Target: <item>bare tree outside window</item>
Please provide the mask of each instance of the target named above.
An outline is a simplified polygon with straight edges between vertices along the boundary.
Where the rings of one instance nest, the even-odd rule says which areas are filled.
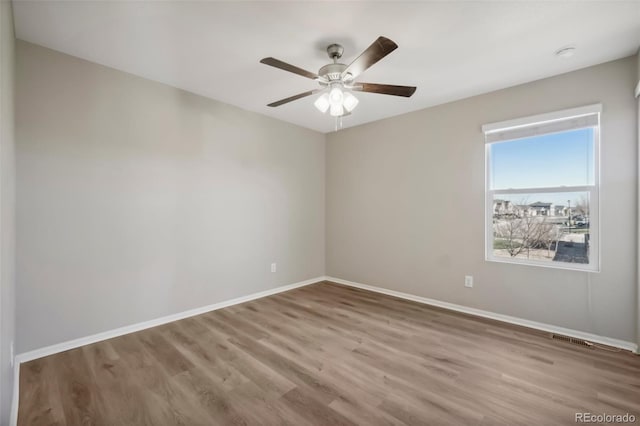
[[[570,207],[553,203],[549,201],[538,201],[531,203],[526,199],[512,200],[496,199],[493,217],[493,251],[495,256],[543,261],[558,261],[570,263],[588,263],[589,241],[589,225],[588,220],[589,202],[587,196],[576,196]],[[556,194],[552,199],[566,198],[564,194]],[[569,220],[569,215],[576,215],[580,220]],[[514,206],[507,210],[503,206]]]

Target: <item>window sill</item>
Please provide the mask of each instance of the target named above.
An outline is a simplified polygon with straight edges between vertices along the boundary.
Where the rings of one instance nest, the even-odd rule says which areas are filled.
[[[485,257],[485,261],[489,262],[507,264],[530,266],[554,269],[558,269],[583,272],[596,273],[601,273],[599,265],[573,263],[540,261],[523,259],[502,258],[490,256]]]

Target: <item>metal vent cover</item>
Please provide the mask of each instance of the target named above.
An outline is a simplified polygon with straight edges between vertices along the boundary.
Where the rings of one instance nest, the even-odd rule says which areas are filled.
[[[593,343],[590,342],[583,339],[576,338],[562,335],[553,333],[551,335],[551,339],[563,341],[569,343],[583,346],[588,347],[592,347]]]

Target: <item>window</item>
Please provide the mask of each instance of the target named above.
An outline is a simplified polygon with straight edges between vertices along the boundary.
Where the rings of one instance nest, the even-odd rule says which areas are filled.
[[[486,260],[592,271],[599,271],[599,145],[601,104],[584,107],[482,126],[486,144]]]

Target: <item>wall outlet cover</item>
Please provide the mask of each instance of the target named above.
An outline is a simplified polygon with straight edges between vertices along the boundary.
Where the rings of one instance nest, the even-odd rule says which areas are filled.
[[[473,276],[471,276],[467,275],[466,277],[465,275],[465,281],[464,283],[465,287],[472,288],[473,286]]]

